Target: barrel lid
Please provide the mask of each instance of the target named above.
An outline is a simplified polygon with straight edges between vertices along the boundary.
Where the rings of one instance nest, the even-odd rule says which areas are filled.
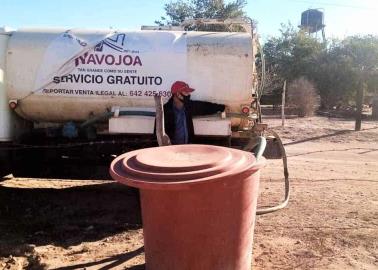
[[[110,169],[110,173],[114,179],[127,185],[139,188],[152,189],[179,188],[184,188],[190,185],[201,183],[205,181],[214,181],[231,176],[245,173],[249,174],[261,168],[265,162],[264,158],[259,163],[251,153],[239,150],[224,147],[208,145],[174,145],[172,146],[158,147],[142,149],[126,153],[116,158],[112,163]]]

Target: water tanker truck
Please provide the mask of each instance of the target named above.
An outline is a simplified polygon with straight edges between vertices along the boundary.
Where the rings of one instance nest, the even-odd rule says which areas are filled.
[[[286,157],[280,139],[275,132],[269,132],[261,120],[255,68],[256,40],[252,33],[242,32],[158,31],[153,30],[125,31],[74,29],[20,29],[16,31],[0,28],[0,177],[12,173],[16,176],[40,176],[41,172],[52,170],[62,172],[63,165],[70,160],[80,168],[84,164],[98,164],[99,160],[108,162],[118,155],[128,150],[165,144],[162,106],[171,96],[171,85],[176,81],[184,81],[194,88],[192,99],[223,104],[227,106],[227,112],[193,118],[194,132],[199,143],[219,144],[255,152],[260,156],[267,134],[273,135],[273,145],[277,145],[284,162],[286,190],[284,203],[280,207],[286,205],[289,196]]]

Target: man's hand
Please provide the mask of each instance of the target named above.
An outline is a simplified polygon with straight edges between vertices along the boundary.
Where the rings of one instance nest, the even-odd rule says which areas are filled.
[[[230,113],[231,109],[230,111],[230,107],[226,106],[225,106],[224,110],[221,114],[221,118],[224,119],[226,118],[228,113]]]

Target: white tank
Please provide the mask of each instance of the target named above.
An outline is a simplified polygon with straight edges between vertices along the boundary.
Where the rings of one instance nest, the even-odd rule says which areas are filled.
[[[171,84],[177,80],[186,81],[194,90],[191,99],[207,101],[228,105],[235,111],[240,112],[240,106],[251,102],[253,90],[252,74],[253,70],[252,40],[250,34],[242,33],[176,32],[168,31],[121,31],[99,30],[33,29],[22,29],[12,33],[8,43],[6,64],[7,86],[7,99],[17,101],[16,112],[25,119],[44,122],[62,122],[71,120],[82,121],[93,115],[101,114],[114,106],[129,107],[154,107],[153,94],[159,94],[169,98]]]

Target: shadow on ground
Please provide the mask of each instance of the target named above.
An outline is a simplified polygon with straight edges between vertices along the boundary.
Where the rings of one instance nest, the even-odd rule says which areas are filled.
[[[357,133],[356,132],[355,130],[341,130],[330,134],[328,134],[317,136],[307,138],[300,140],[295,141],[287,143],[284,143],[284,146],[295,145],[293,144],[298,144],[310,141],[313,141],[326,138],[335,137],[342,135],[353,133]],[[361,130],[361,131],[365,131],[377,129],[377,127],[372,127],[374,128],[366,128]]]
[[[99,268],[97,269],[105,270],[114,268],[139,255],[144,252],[144,247],[141,247],[131,252],[120,254],[101,260],[93,262],[87,263],[78,264],[65,267],[55,268],[52,270],[66,270],[85,269],[88,267],[100,266],[101,265],[107,263],[106,265]],[[144,270],[145,268],[145,264],[139,264],[141,265],[136,265],[126,269],[135,270]]]
[[[141,220],[138,194],[136,190],[113,182],[91,185],[59,189],[47,188],[17,188],[0,186],[0,257],[5,257],[22,251],[26,244],[37,246],[51,244],[56,246],[67,247],[85,242],[96,241],[117,233],[141,228]]]

